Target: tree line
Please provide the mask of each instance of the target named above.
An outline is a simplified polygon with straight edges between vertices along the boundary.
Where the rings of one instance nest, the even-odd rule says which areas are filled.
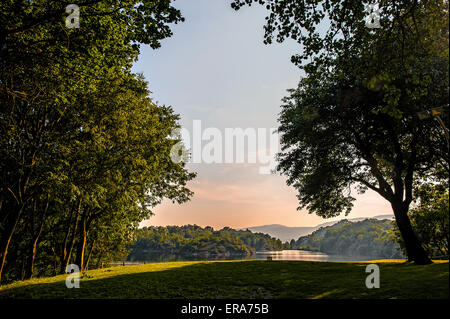
[[[269,235],[261,233],[254,233],[248,230],[237,230],[227,227],[217,230],[209,226],[203,228],[197,225],[185,225],[183,226],[154,226],[144,227],[138,230],[136,236],[136,241],[128,247],[129,251],[128,260],[135,261],[142,261],[151,259],[156,254],[160,255],[169,254],[184,256],[234,256],[232,255],[247,256],[252,255],[259,251],[277,251],[290,248],[289,243],[282,243],[281,240],[274,238]]]
[[[337,254],[349,256],[358,256],[372,258],[402,258],[404,257],[399,245],[395,240],[394,227],[391,221],[386,220],[367,219],[359,222],[351,222],[347,220],[343,220],[331,226],[324,227],[307,236],[300,237],[297,241],[291,241],[291,247],[298,249],[324,252],[328,254]]]
[[[368,219],[355,223],[344,219],[334,225],[320,228],[311,234],[290,242],[291,249],[299,249],[324,252],[330,254],[341,254],[349,256],[356,255],[377,258],[403,258],[407,253],[401,233],[395,221]],[[426,184],[417,189],[417,196],[412,208],[408,213],[412,227],[429,257],[443,259],[449,259],[449,239],[450,235],[449,222],[449,194],[444,185],[432,185]]]
[[[358,256],[370,258],[404,258],[407,253],[399,230],[395,221],[370,219],[357,222],[352,222],[345,219],[330,226],[322,227],[310,234],[288,242],[283,242],[264,233],[255,233],[249,230],[237,230],[227,227],[217,230],[209,226],[203,228],[197,225],[171,226],[151,226],[137,229],[134,243],[127,246],[127,253],[123,257],[130,261],[139,261],[152,260],[158,257],[170,255],[179,257],[244,256],[252,255],[257,251],[275,251],[291,249],[297,249],[349,256]],[[426,185],[421,188],[420,195],[413,208],[409,213],[414,231],[420,239],[429,256],[435,258],[448,258],[449,229],[448,225],[449,217],[448,194],[442,186],[432,186]]]
[[[157,49],[162,39],[171,36],[170,24],[183,21],[181,14],[169,1],[103,0],[77,0],[80,11],[80,28],[66,28],[66,7],[71,1],[42,0],[28,1],[4,0],[0,4],[0,277],[0,282],[29,278],[35,275],[49,275],[63,273],[69,263],[77,264],[81,270],[98,266],[101,262],[112,260],[125,253],[126,245],[131,242],[138,223],[152,214],[152,208],[164,198],[180,203],[188,200],[192,194],[185,184],[196,175],[187,171],[183,163],[171,162],[171,147],[181,140],[171,132],[178,127],[179,116],[169,106],[159,105],[152,100],[144,76],[131,73],[131,66],[138,57],[141,43]]]

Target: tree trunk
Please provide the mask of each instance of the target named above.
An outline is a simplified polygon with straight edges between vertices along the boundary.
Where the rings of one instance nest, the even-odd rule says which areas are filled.
[[[33,234],[33,237],[30,244],[29,253],[30,254],[27,259],[27,262],[25,270],[25,279],[29,279],[32,277],[34,270],[34,265],[37,249],[37,244],[40,238],[46,218],[47,213],[49,205],[49,195],[47,195],[47,198],[44,210],[41,219],[40,223],[39,228],[35,234]],[[34,214],[38,214],[36,208]],[[32,226],[32,230],[34,233],[34,227]],[[33,221],[32,225],[34,224],[34,222]]]
[[[26,263],[24,279],[29,279],[32,277],[34,270],[34,263],[36,254],[36,250],[38,239],[38,237],[34,238],[30,246],[29,254],[31,255],[27,256],[27,263]]]
[[[20,217],[22,213],[23,207],[20,207],[17,212],[14,217],[13,215],[9,223],[6,223],[5,231],[0,239],[0,282],[1,284],[2,275],[6,261],[6,258],[11,240],[16,228],[18,223],[19,223]]]
[[[63,274],[65,273],[71,257],[74,244],[75,240],[75,236],[77,231],[78,221],[81,209],[81,204],[82,202],[80,198],[76,210],[76,214],[75,219],[72,223],[72,216],[73,210],[71,210],[70,216],[68,220],[67,226],[67,230],[62,248],[62,255],[60,269],[60,273]],[[69,248],[67,248],[68,238],[72,228],[72,224],[73,226],[72,235],[70,241]]]
[[[81,222],[80,237],[78,243],[76,255],[75,264],[79,266],[80,272],[84,271],[84,255],[86,243],[87,234],[86,229],[86,219],[84,215]]]
[[[100,268],[101,265],[101,268],[103,268],[103,264],[102,259],[103,255],[103,251],[102,249],[99,256],[98,257],[96,269],[97,267],[97,269]]]
[[[91,258],[94,248],[96,240],[94,239],[93,243],[92,244],[91,249],[89,251],[88,256],[85,263],[85,267],[83,267],[87,270],[88,270],[89,262]]]
[[[409,218],[407,214],[409,205],[405,205],[404,203],[391,203],[394,213],[397,225],[399,229],[404,242],[406,251],[407,253],[408,261],[414,262],[416,264],[420,265],[424,265],[432,263],[432,262],[428,255],[422,246],[414,232]]]

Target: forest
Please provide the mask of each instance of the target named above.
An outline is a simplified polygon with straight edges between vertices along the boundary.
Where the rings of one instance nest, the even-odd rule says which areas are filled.
[[[81,28],[72,27],[66,9],[70,2],[49,0],[29,1],[0,1],[0,283],[65,273],[68,264],[76,264],[80,270],[91,269],[122,256],[140,222],[152,215],[152,209],[165,198],[180,203],[187,201],[193,194],[185,184],[196,176],[187,170],[184,163],[176,163],[171,160],[171,147],[179,142],[179,137],[174,133],[179,127],[179,117],[170,106],[160,105],[151,98],[146,79],[130,70],[140,54],[140,46],[145,44],[155,49],[161,46],[160,41],[172,35],[169,25],[185,20],[169,1],[148,1],[83,0],[76,3],[82,15]]]
[[[174,254],[184,256],[247,256],[255,254],[256,251],[268,250],[273,251],[287,249],[291,248],[289,243],[285,243],[266,234],[258,233],[254,233],[248,230],[237,230],[227,227],[217,230],[209,226],[204,228],[196,225],[186,225],[182,226],[173,226],[159,227],[153,226],[141,228],[137,231],[135,244],[129,246],[130,253],[127,259],[132,261],[136,260],[140,261],[145,260],[156,254]]]
[[[385,220],[367,219],[362,221],[353,223],[346,220],[343,220],[336,224],[326,227],[320,229],[307,236],[301,237],[296,241],[291,243],[291,247],[300,249],[324,252],[328,254],[340,254],[350,256],[366,256],[374,258],[404,258],[399,245],[395,240],[395,236],[393,230],[394,227],[391,221]]]
[[[296,249],[323,252],[332,255],[357,256],[372,258],[405,258],[405,253],[402,249],[402,241],[394,222],[387,220],[367,219],[357,222],[352,222],[344,219],[333,225],[323,227],[306,236],[283,243],[278,239],[262,233],[255,233],[248,230],[237,230],[227,227],[217,230],[209,226],[204,228],[196,225],[172,226],[151,226],[138,229],[135,234],[136,238],[133,244],[127,247],[129,252],[127,260],[132,261],[139,261],[152,260],[160,256],[168,254],[187,257],[198,256],[202,257],[221,256],[248,256],[253,254],[257,251],[275,251],[289,249]],[[422,236],[425,247],[430,248],[430,256],[436,257],[449,253],[445,250],[448,245],[448,231],[442,235],[438,232],[429,232],[439,226],[435,221],[429,221],[427,230],[414,223],[416,232]],[[440,246],[437,242],[437,236],[443,237]],[[415,214],[411,217],[414,221],[418,219]],[[432,251],[438,252],[433,255]]]

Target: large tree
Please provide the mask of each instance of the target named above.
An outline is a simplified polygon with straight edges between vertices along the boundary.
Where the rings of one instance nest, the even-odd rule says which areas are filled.
[[[102,225],[122,220],[121,229],[127,229],[149,214],[149,206],[156,204],[165,196],[183,202],[191,194],[185,187],[185,182],[193,177],[180,165],[170,164],[168,150],[175,141],[168,138],[170,130],[177,127],[177,117],[170,108],[156,105],[148,98],[149,92],[143,80],[134,76],[130,70],[139,53],[139,46],[143,43],[158,49],[161,40],[171,35],[170,24],[183,20],[179,11],[168,0],[83,0],[76,2],[80,8],[80,28],[68,29],[65,24],[66,8],[73,1],[47,0],[8,0],[0,2],[0,166],[1,172],[0,195],[0,281],[10,251],[9,266],[11,275],[18,267],[19,261],[23,260],[25,277],[31,276],[36,253],[40,243],[46,255],[62,256],[59,261],[62,267],[75,257],[84,266],[85,250],[92,250],[95,239],[87,238],[91,226],[93,231],[104,232]]]
[[[290,91],[290,96],[285,98],[279,120],[282,139],[279,170],[288,177],[288,183],[298,189],[299,206],[326,218],[349,212],[353,205],[352,187],[356,187],[359,192],[371,189],[390,202],[410,260],[422,264],[431,262],[411,226],[407,213],[414,196],[414,187],[433,179],[441,182],[448,181],[448,150],[444,132],[437,122],[419,120],[418,112],[444,106],[441,116],[448,122],[448,1],[380,1],[381,13],[381,28],[371,30],[365,26],[365,1],[257,1],[266,5],[270,13],[267,19],[265,41],[270,43],[275,35],[278,41],[290,38],[298,40],[303,51],[292,59],[306,72],[297,89]],[[233,4],[236,8],[253,1],[236,0]],[[436,174],[446,170],[447,175]]]

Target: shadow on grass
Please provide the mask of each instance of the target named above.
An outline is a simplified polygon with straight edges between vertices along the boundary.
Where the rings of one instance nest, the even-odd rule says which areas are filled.
[[[286,261],[247,261],[245,262],[222,262],[196,263],[168,269],[154,270],[150,264],[147,268],[113,268],[104,270],[109,277],[95,278],[102,275],[102,270],[88,272],[90,278],[80,279],[80,288],[67,289],[64,276],[61,281],[32,283],[0,290],[0,298],[98,298],[139,299],[143,298],[168,299],[188,298],[193,299],[212,298],[216,299],[229,298],[261,299],[266,298],[393,298],[401,299],[418,298],[449,298],[449,272],[448,263],[419,266],[404,264],[379,264],[381,288],[377,289],[368,289],[365,285],[366,275],[365,268],[368,264],[356,263],[329,263]]]

